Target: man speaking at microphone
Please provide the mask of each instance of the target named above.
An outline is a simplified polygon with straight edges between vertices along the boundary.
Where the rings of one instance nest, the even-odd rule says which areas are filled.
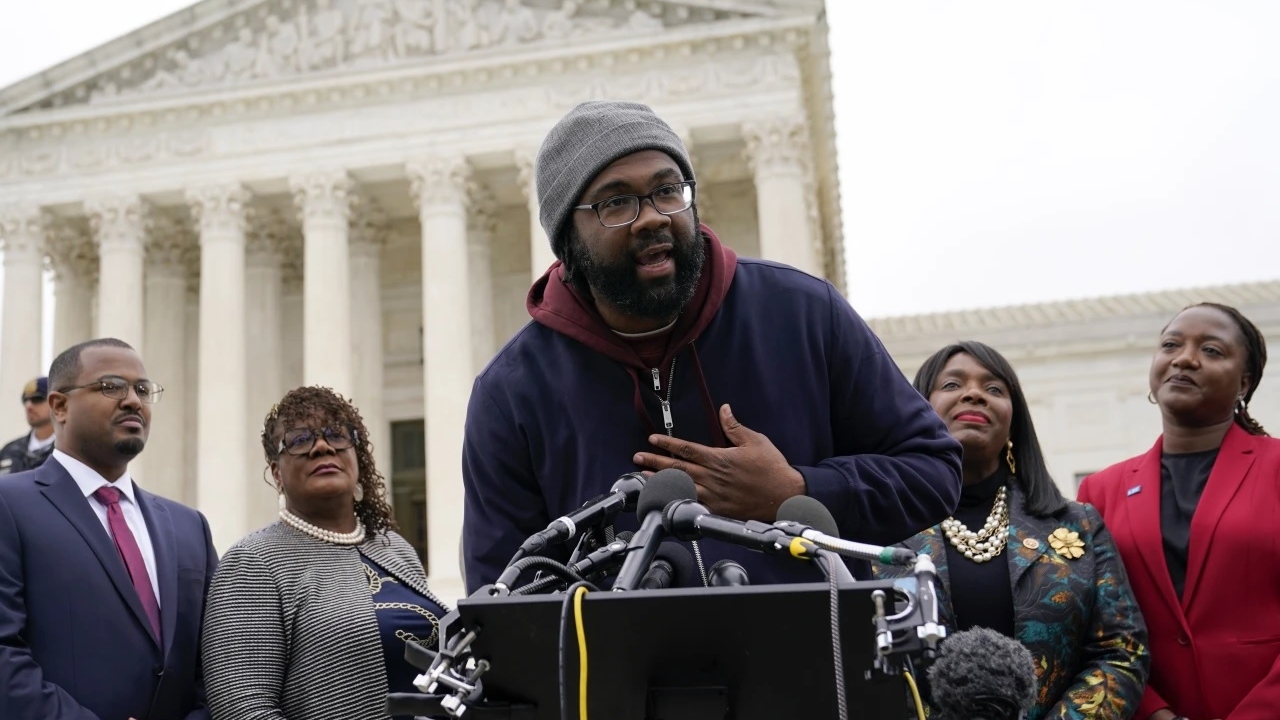
[[[873,333],[830,283],[779,263],[740,258],[698,219],[695,173],[680,137],[648,107],[631,102],[584,102],[562,118],[545,139],[535,162],[540,218],[557,260],[531,288],[526,303],[532,319],[497,355],[475,381],[466,422],[463,464],[465,490],[464,559],[469,592],[495,580],[524,540],[608,489],[620,475],[637,470],[683,469],[695,480],[699,500],[715,515],[772,523],[782,501],[806,493],[827,505],[845,538],[886,545],[943,520],[955,508],[960,488],[960,449],[926,401],[913,390]],[[814,568],[719,543],[701,542],[695,553],[703,583],[713,563],[730,558],[745,566],[753,584],[816,580]],[[618,529],[634,527],[635,518],[617,517]]]

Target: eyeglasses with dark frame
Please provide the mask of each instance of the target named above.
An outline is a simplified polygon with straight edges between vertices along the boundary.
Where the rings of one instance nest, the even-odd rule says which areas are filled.
[[[646,195],[617,195],[589,205],[573,206],[573,210],[594,210],[601,224],[608,228],[622,227],[634,223],[639,217],[642,200],[649,200],[657,212],[663,215],[673,215],[687,210],[693,205],[695,181],[690,180],[662,185]]]
[[[358,430],[346,425],[333,425],[317,430],[306,427],[290,429],[285,432],[277,448],[277,452],[298,456],[306,455],[311,452],[319,438],[323,437],[327,445],[331,448],[338,451],[353,447],[359,440]]]
[[[65,394],[78,389],[96,388],[107,398],[121,400],[126,398],[131,387],[137,395],[140,401],[146,404],[154,404],[160,400],[164,391],[164,387],[154,381],[138,381],[131,383],[123,378],[115,376],[107,376],[83,385],[60,388],[57,392]]]

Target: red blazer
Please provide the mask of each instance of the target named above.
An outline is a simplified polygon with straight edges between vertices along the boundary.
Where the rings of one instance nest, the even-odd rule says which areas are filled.
[[[1111,530],[1148,627],[1152,661],[1149,682],[1135,719],[1142,720],[1165,706],[1193,720],[1277,720],[1280,716],[1280,440],[1254,436],[1233,425],[1226,435],[1192,520],[1187,573],[1181,602],[1175,593],[1164,556],[1160,519],[1161,437],[1146,454],[1121,462],[1085,479],[1077,499],[1095,505]]]

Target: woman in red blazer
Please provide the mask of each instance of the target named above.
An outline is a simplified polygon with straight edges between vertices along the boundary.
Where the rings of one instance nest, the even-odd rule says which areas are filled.
[[[1151,676],[1136,718],[1140,720],[1275,720],[1280,717],[1280,532],[1280,441],[1270,438],[1248,412],[1248,403],[1261,379],[1266,360],[1265,341],[1256,327],[1235,308],[1204,302],[1182,310],[1163,330],[1150,370],[1151,401],[1160,407],[1164,432],[1149,451],[1090,476],[1081,484],[1078,500],[1095,505],[1112,531],[1149,629]]]

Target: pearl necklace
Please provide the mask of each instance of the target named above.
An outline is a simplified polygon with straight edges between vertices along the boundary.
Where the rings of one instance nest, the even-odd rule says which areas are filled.
[[[998,556],[1003,552],[1009,527],[1009,517],[1006,500],[1007,494],[1005,486],[998,490],[993,508],[982,528],[976,532],[970,530],[962,523],[950,517],[942,522],[941,526],[951,544],[967,558],[978,563],[986,562]]]
[[[279,516],[284,523],[306,534],[326,542],[342,545],[357,545],[362,543],[366,536],[365,528],[357,516],[355,530],[348,533],[339,533],[318,527],[302,519],[285,509],[279,510]]]

